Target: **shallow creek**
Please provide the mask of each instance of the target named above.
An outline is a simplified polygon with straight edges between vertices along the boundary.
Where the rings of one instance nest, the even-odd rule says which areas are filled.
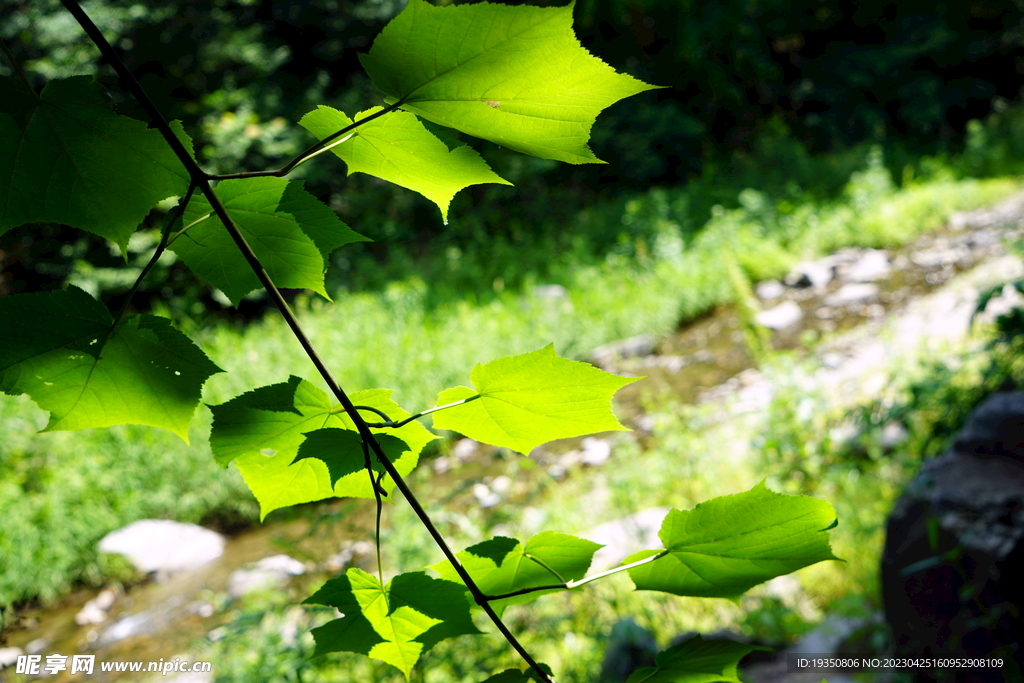
[[[286,554],[302,562],[311,576],[329,576],[349,563],[372,569],[373,510],[370,502],[337,501],[317,509],[331,519],[315,527],[306,519],[270,523],[230,537],[221,557],[196,570],[176,575],[164,582],[148,581],[118,592],[103,622],[79,626],[74,618],[99,591],[79,591],[52,608],[25,610],[7,631],[5,647],[15,647],[29,653],[96,654],[98,661],[171,659],[189,651],[189,643],[208,634],[227,618],[213,606],[227,589],[233,571],[268,556]],[[808,342],[902,315],[911,302],[942,286],[957,275],[1004,255],[1006,238],[1020,237],[1024,195],[994,207],[955,216],[948,225],[890,253],[852,248],[798,268],[784,283],[761,283],[756,290],[763,310],[760,320],[775,328],[771,342],[776,349],[798,349]],[[593,352],[591,362],[618,373],[647,376],[619,392],[617,413],[643,434],[643,404],[649,397],[668,394],[690,403],[741,389],[743,373],[755,365],[746,350],[739,316],[733,307],[720,307],[662,340],[640,337],[601,347]],[[445,499],[430,501],[430,507],[486,505],[487,496],[499,490],[506,505],[540,505],[568,466],[587,461],[587,446],[578,439],[557,443],[530,456],[537,466],[520,468],[516,482],[498,473],[506,471],[505,455],[470,442],[457,443],[451,454],[430,462],[431,489],[449,491]],[[97,673],[91,676],[45,676],[52,681],[129,679],[133,674]],[[575,453],[573,462],[565,463],[566,453]]]

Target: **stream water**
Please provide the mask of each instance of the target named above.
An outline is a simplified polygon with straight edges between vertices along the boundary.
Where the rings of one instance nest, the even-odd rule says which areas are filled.
[[[5,647],[28,653],[95,653],[97,660],[169,660],[188,651],[189,643],[215,629],[226,618],[215,606],[216,596],[227,591],[233,571],[267,556],[286,554],[303,562],[308,572],[332,573],[353,562],[370,569],[374,562],[372,548],[366,541],[373,531],[373,511],[370,502],[337,501],[319,510],[330,523],[315,525],[306,519],[273,523],[243,532],[229,539],[221,557],[193,571],[176,575],[164,582],[143,582],[113,596],[113,603],[100,623],[79,625],[75,617],[99,591],[81,591],[69,596],[59,606],[23,611],[5,634]],[[1024,211],[1024,195],[997,206],[957,216],[945,226],[892,253],[851,248],[802,267],[789,278],[789,283],[761,283],[757,289],[766,323],[776,327],[771,342],[776,349],[796,349],[822,335],[832,335],[903,314],[910,303],[955,277],[1003,255],[1007,237],[1018,236]],[[644,429],[643,401],[664,393],[692,403],[741,389],[753,364],[744,342],[740,316],[733,307],[720,307],[664,339],[635,338],[596,349],[590,361],[614,372],[647,376],[619,392],[617,412],[642,434]],[[433,491],[448,491],[446,500],[431,501],[438,506],[486,505],[487,496],[497,491],[508,505],[541,505],[566,467],[565,454],[586,461],[589,446],[577,439],[556,444],[531,456],[538,467],[521,469],[523,477],[512,482],[495,463],[504,455],[469,441],[457,444],[452,454],[431,462]],[[74,677],[66,672],[46,678],[53,681],[137,679],[139,675],[106,673]]]

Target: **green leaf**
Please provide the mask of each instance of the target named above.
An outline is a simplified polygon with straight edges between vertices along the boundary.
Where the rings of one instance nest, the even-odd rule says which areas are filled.
[[[469,399],[466,403],[434,413],[435,428],[453,430],[476,440],[526,453],[548,441],[608,430],[627,430],[617,420],[611,410],[611,396],[620,388],[641,378],[627,378],[605,372],[585,363],[557,357],[551,344],[537,351],[500,359],[474,367],[471,378],[476,390],[465,387],[447,389],[438,395],[438,406]]]
[[[516,538],[496,537],[468,548],[456,556],[485,595],[497,596],[527,588],[566,582],[583,578],[590,566],[594,554],[602,545],[576,537],[547,530],[529,539],[524,548]],[[491,602],[492,606],[500,615],[508,605],[525,603],[562,589],[535,592]],[[462,583],[452,564],[446,560],[430,566],[444,579]]]
[[[299,447],[295,461],[307,458],[314,458],[323,462],[329,470],[331,485],[336,487],[338,480],[348,477],[353,480],[359,475],[369,480],[365,470],[365,456],[363,452],[361,437],[357,431],[347,429],[328,428],[306,433],[305,439]],[[390,434],[379,434],[374,437],[392,462],[398,461],[409,447],[405,442]],[[371,451],[371,463],[374,471],[381,472],[385,470]]]
[[[410,0],[406,8],[381,31],[368,54],[359,57],[375,86],[389,96],[386,102],[402,101],[402,107],[426,119],[528,154],[577,164],[600,162],[587,147],[591,126],[600,111],[621,99],[655,87],[619,73],[581,47],[572,30],[572,4],[560,7],[510,6],[485,2],[468,5],[436,7],[423,0]]]
[[[722,681],[733,683],[742,683],[737,670],[739,660],[753,650],[770,650],[761,646],[749,645],[728,640],[704,640],[699,635],[658,653],[655,659],[656,666],[636,670],[628,679],[627,683],[716,683]]]
[[[331,151],[345,162],[350,173],[361,172],[384,179],[419,193],[437,204],[446,223],[449,204],[456,193],[467,186],[486,183],[511,184],[493,172],[475,150],[465,144],[451,149],[435,135],[426,129],[415,115],[400,111],[392,111],[366,123],[330,146]],[[322,105],[303,117],[300,124],[321,140],[352,124],[352,120],[340,111]],[[381,110],[375,107],[358,114],[356,120],[365,118]]]
[[[0,338],[0,389],[9,394],[27,394],[51,416],[45,431],[70,430],[126,424],[146,425],[168,429],[188,442],[188,426],[200,399],[201,387],[208,377],[220,371],[188,338],[173,328],[168,320],[149,315],[127,317],[111,331],[114,321],[105,307],[83,291],[72,286],[65,290],[0,298],[0,319],[4,319],[4,333]]]
[[[148,129],[145,123],[114,113],[105,90],[90,76],[78,76],[49,82],[38,96],[18,79],[0,77],[0,198],[0,234],[29,222],[56,222],[83,229],[113,241],[124,249],[131,235],[155,204],[168,197],[184,195],[188,186],[188,174],[158,130]],[[177,121],[172,124],[176,134],[189,150],[192,144]]]
[[[524,671],[517,669],[508,669],[486,679],[483,683],[539,683],[542,679],[531,669]],[[552,674],[550,667],[543,663],[538,663],[540,667],[550,677]]]
[[[685,596],[720,597],[736,600],[746,590],[767,580],[824,560],[839,559],[832,554],[826,529],[836,518],[832,506],[824,501],[806,496],[790,496],[771,492],[762,482],[749,491],[713,499],[700,504],[690,511],[671,510],[666,517],[659,534],[668,552],[666,556],[628,571],[638,590],[655,590]],[[658,550],[646,550],[626,558],[623,565],[663,552]]]
[[[214,419],[210,440],[215,459],[224,467],[233,460],[261,506],[261,519],[274,509],[336,496],[374,498],[367,474],[356,472],[340,477],[332,487],[330,472],[326,464],[317,458],[296,459],[307,433],[326,428],[354,430],[354,426],[338,404],[334,403],[323,390],[293,375],[287,382],[258,388],[212,408]],[[404,442],[405,448],[391,461],[403,476],[413,471],[424,444],[437,437],[416,421],[397,429],[373,430]],[[397,421],[410,415],[390,399],[391,390],[376,389],[357,392],[350,396],[354,403],[381,410]],[[395,486],[388,476],[381,484],[389,492]],[[359,463],[361,467],[362,456],[360,447]]]
[[[427,576],[424,572],[405,573],[395,577],[383,588],[376,578],[358,568],[349,568],[345,574],[329,581],[303,603],[333,606],[343,613],[341,617],[312,631],[316,644],[316,655],[343,650],[364,654],[397,667],[407,676],[421,655],[442,640],[462,635],[481,633],[472,622],[468,601],[461,585]]]
[[[341,245],[367,239],[353,231],[328,207],[303,189],[302,182],[271,177],[222,180],[214,190],[268,273],[279,287],[310,289],[329,299],[323,285],[328,254]],[[261,288],[261,284],[202,194],[196,193],[183,215],[183,225],[190,227],[174,239],[170,247],[195,272],[225,293],[234,304],[251,291]]]

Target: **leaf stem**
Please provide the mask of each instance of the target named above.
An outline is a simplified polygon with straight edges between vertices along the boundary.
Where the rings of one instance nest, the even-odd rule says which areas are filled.
[[[668,549],[657,554],[626,565],[622,565],[582,579],[568,581],[556,584],[551,584],[526,588],[511,592],[487,597],[487,599],[493,601],[541,591],[554,590],[571,590],[595,581],[654,561],[668,555]],[[556,572],[536,558],[529,556],[533,560],[558,576]]]
[[[210,180],[221,180],[272,176],[273,177],[282,177],[286,175],[299,165],[337,144],[341,144],[346,140],[342,140],[332,143],[335,139],[364,124],[397,109],[403,104],[405,100],[400,100],[388,106],[335,132],[299,153],[292,161],[279,169],[268,171],[244,172],[231,174],[207,175]]]
[[[171,236],[166,246],[170,246],[175,241],[193,227],[206,220],[212,215],[212,213],[208,213],[192,222]]]
[[[62,5],[72,14],[96,46],[127,85],[149,116],[152,124],[159,130],[210,204],[257,277],[265,288],[296,338],[369,447],[395,483],[435,542],[449,561],[474,598],[506,640],[535,672],[542,683],[553,683],[549,676],[519,642],[490,605],[488,599],[463,566],[405,481],[386,455],[365,421],[338,383],[301,327],[286,301],[239,230],[209,183],[210,177],[201,169],[176,136],[166,120],[116,52],[89,17],[75,0],[61,0]],[[341,135],[345,131],[340,131],[326,141]],[[397,108],[398,101],[390,109]]]
[[[410,416],[398,422],[390,421],[388,417],[379,411],[373,410],[386,419],[385,423],[369,423],[368,426],[375,428],[399,428],[421,417],[441,410],[457,406],[481,398],[481,394],[478,394],[458,401],[425,410]]]

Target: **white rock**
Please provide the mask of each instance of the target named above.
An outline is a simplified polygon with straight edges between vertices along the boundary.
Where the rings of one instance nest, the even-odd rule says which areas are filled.
[[[282,554],[261,559],[252,565],[248,565],[231,573],[228,582],[228,594],[233,597],[238,597],[257,590],[274,587],[285,583],[290,577],[303,574],[306,570],[304,564],[286,555]]]
[[[192,524],[181,523],[169,520],[141,520],[106,535],[99,543],[99,552],[124,555],[139,571],[170,573],[194,569],[220,556],[225,544],[225,538],[217,532]]]
[[[795,324],[801,320],[803,316],[802,310],[798,304],[792,301],[785,301],[779,305],[769,309],[758,312],[755,317],[756,321],[761,325],[770,329],[779,330],[787,328]]]
[[[623,518],[602,524],[580,535],[583,537],[606,546],[595,553],[591,567],[592,571],[599,571],[616,566],[627,556],[644,549],[660,547],[661,543],[658,534],[664,519],[671,507],[657,507],[645,509]]]
[[[849,282],[869,282],[886,279],[891,271],[891,265],[887,254],[884,250],[867,249],[857,260],[840,270],[841,277]]]
[[[805,287],[811,286],[817,288],[826,286],[833,279],[833,265],[829,262],[803,262],[798,264],[790,274],[786,276],[785,283],[790,286]]]
[[[591,437],[583,438],[581,445],[582,449],[579,461],[588,466],[599,466],[604,464],[611,457],[611,446],[607,441]]]
[[[558,299],[563,298],[567,295],[567,290],[562,285],[554,284],[550,284],[546,285],[538,285],[533,288],[533,294],[535,297],[542,298]]]
[[[477,441],[467,438],[463,438],[453,444],[451,454],[461,462],[465,462],[473,457],[478,453],[480,445]]]
[[[16,663],[18,657],[25,654],[21,648],[15,647],[7,647],[5,648],[0,648],[0,669],[10,666]]]
[[[501,496],[493,491],[485,484],[481,483],[477,483],[472,488],[472,493],[477,500],[481,507],[487,508],[496,506],[501,500]]]
[[[113,590],[108,588],[100,592],[97,596],[85,603],[82,609],[75,615],[75,623],[80,626],[102,623],[107,617],[107,613],[113,605],[116,600],[116,594]]]
[[[825,297],[823,301],[827,306],[842,306],[868,299],[875,296],[879,293],[879,289],[877,285],[864,283],[851,283],[843,286],[838,290]]]
[[[754,290],[757,297],[763,300],[773,299],[782,296],[785,292],[785,286],[777,280],[769,280],[758,283]]]

